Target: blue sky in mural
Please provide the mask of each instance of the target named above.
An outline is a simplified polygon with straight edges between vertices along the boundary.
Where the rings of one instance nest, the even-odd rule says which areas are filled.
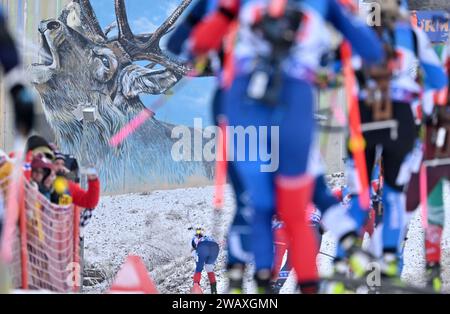
[[[215,82],[213,78],[203,78],[199,79],[193,79],[184,86],[184,88],[171,97],[167,103],[161,108],[157,110],[156,117],[161,120],[177,124],[193,125],[193,119],[199,117],[204,119],[204,125],[211,124],[210,103]],[[171,13],[181,1],[179,0],[128,0],[126,3],[127,12],[131,27],[134,33],[148,33],[154,31]],[[115,17],[113,0],[96,0],[91,1],[100,23],[103,28],[115,21]],[[153,96],[143,96],[141,98],[146,105],[150,107],[157,97]]]

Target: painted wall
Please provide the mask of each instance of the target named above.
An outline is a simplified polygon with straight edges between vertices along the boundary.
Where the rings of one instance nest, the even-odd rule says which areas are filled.
[[[156,112],[157,123],[148,123],[133,137],[124,144],[125,150],[120,153],[113,149],[108,149],[95,142],[97,137],[82,128],[89,129],[89,125],[71,125],[66,127],[71,137],[55,137],[65,152],[75,154],[84,165],[93,164],[100,169],[105,193],[112,194],[135,192],[144,192],[152,189],[199,185],[210,183],[212,166],[210,162],[203,165],[198,163],[178,164],[171,163],[167,148],[172,144],[167,137],[167,132],[175,125],[185,125],[193,127],[195,118],[202,118],[204,128],[211,124],[210,105],[215,83],[211,78],[190,80],[187,86],[169,98],[166,104]],[[17,0],[11,1],[1,0],[10,17],[10,25],[15,31],[23,49],[25,64],[29,65],[34,62],[41,61],[38,55],[42,42],[37,29],[41,20],[58,17],[69,1],[43,0]],[[131,28],[136,33],[149,33],[155,30],[182,0],[135,0],[125,2]],[[40,91],[40,96],[56,106],[68,105],[71,100],[78,97],[84,97],[91,92],[89,83],[77,88],[77,94],[70,94],[70,86],[84,80],[76,76],[72,78],[73,84],[47,84],[46,89],[52,90],[51,94]],[[329,172],[342,171],[345,154],[345,136],[341,134],[332,134],[322,138],[323,150],[325,154]],[[103,30],[115,20],[113,0],[96,0],[91,2]],[[2,103],[2,127],[1,146],[8,150],[12,143],[10,108]],[[41,116],[38,133],[54,138],[55,120],[51,121],[49,126],[45,120],[52,120],[48,109],[45,115],[41,107]],[[329,94],[320,96],[320,104],[327,106],[330,101],[336,101],[343,106],[343,95],[339,93],[338,100],[332,100]],[[159,95],[143,95],[139,98],[143,105],[151,107]],[[72,63],[79,62],[76,71],[82,74],[85,60],[78,61],[73,58]],[[63,64],[61,72],[73,72],[70,62]]]
[[[179,90],[178,85],[183,76],[170,69],[175,62],[154,50],[161,58],[155,68],[148,62],[133,58],[130,48],[117,40],[117,30],[112,31],[106,38],[96,28],[104,29],[116,20],[113,0],[92,1],[98,19],[89,20],[89,7],[84,7],[75,2],[63,7],[61,11],[42,23],[45,32],[43,36],[40,62],[33,64],[29,69],[30,78],[41,99],[47,120],[55,135],[56,142],[63,152],[75,155],[84,167],[92,165],[98,169],[104,192],[111,194],[137,192],[144,192],[152,189],[199,185],[211,183],[215,163],[205,160],[176,161],[171,151],[178,140],[171,135],[175,127],[185,126],[186,135],[193,145],[199,135],[202,143],[201,131],[193,128],[195,118],[202,118],[204,128],[209,124],[209,108],[214,79],[191,79],[186,88]],[[179,1],[152,1],[126,1],[129,24],[135,34],[149,34],[162,24],[183,2]],[[167,91],[173,96],[167,98],[162,109],[156,110],[156,117],[149,119],[118,147],[109,146],[109,139],[146,108],[153,110],[153,103]],[[81,110],[94,107],[98,118],[94,121],[84,120]],[[194,145],[185,148],[192,157],[202,152],[203,147]],[[46,27],[49,21],[59,27]],[[39,21],[35,21],[36,32]]]

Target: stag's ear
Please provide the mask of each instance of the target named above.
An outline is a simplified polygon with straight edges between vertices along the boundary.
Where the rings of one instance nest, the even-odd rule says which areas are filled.
[[[168,70],[153,70],[133,64],[123,69],[121,81],[122,91],[125,98],[136,98],[140,93],[151,94],[160,94],[165,92],[176,84],[180,80],[182,76],[174,73]]]

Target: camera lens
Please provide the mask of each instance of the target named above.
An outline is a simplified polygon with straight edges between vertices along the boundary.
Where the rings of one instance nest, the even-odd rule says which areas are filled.
[[[57,176],[62,177],[66,177],[66,175],[64,171],[58,171],[56,174]]]

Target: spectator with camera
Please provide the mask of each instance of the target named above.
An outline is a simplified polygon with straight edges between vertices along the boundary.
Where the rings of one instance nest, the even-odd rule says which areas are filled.
[[[28,159],[32,169],[32,161],[37,156],[42,156],[52,164],[52,172],[45,177],[45,186],[49,188],[41,188],[47,196],[50,189],[50,198],[53,203],[61,205],[67,205],[71,203],[82,208],[95,208],[99,202],[100,194],[100,183],[94,168],[90,172],[87,177],[88,183],[88,190],[83,190],[79,184],[79,170],[77,161],[73,156],[67,155],[57,151],[57,147],[51,144],[42,137],[34,135],[28,139],[26,148]],[[39,172],[42,170],[36,170]]]
[[[72,199],[73,204],[80,207],[90,209],[96,207],[99,201],[100,195],[100,183],[97,175],[94,169],[89,169],[91,170],[87,176],[88,184],[88,189],[84,190],[80,187],[77,175],[70,171],[66,166],[66,160],[70,158],[74,159],[73,157],[57,152],[55,154],[55,159],[54,163],[55,171],[57,177],[55,181],[55,192],[53,196],[55,201],[59,203],[64,195],[69,195]],[[77,165],[73,170],[77,172]],[[70,163],[76,163],[76,159]]]

